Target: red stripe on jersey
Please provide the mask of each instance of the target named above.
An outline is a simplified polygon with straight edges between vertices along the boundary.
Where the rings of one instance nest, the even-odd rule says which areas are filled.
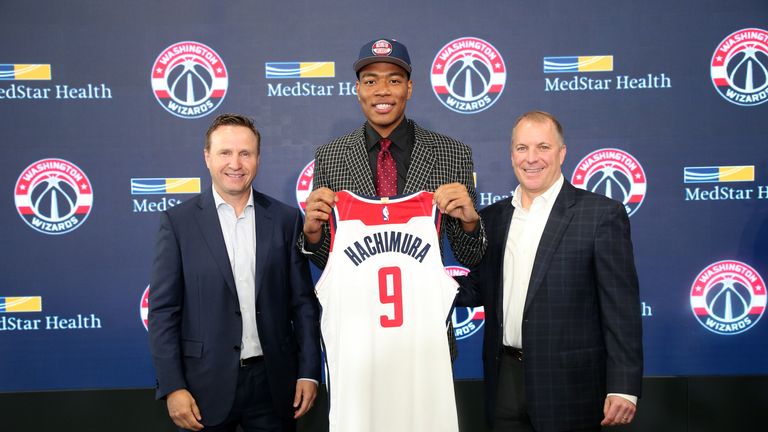
[[[358,220],[367,226],[397,224],[404,224],[414,217],[432,216],[433,210],[432,202],[433,194],[429,192],[422,192],[401,198],[390,198],[384,202],[379,199],[361,197],[347,191],[341,191],[336,194],[338,200],[335,207],[340,221]]]

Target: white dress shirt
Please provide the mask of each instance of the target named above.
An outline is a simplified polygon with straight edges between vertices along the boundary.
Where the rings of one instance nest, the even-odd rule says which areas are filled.
[[[236,216],[235,209],[220,196],[214,187],[213,194],[222,231],[235,282],[240,308],[242,324],[242,338],[240,355],[241,359],[262,355],[263,352],[258,335],[256,319],[256,301],[255,272],[256,242],[253,194],[251,189],[247,205],[240,216]]]
[[[541,237],[555,201],[562,187],[564,179],[561,174],[559,179],[546,191],[534,199],[529,209],[522,208],[522,193],[519,185],[515,190],[511,205],[515,207],[505,247],[503,267],[503,323],[504,327],[503,344],[511,347],[524,348],[522,344],[522,327],[523,311],[535,258]]]

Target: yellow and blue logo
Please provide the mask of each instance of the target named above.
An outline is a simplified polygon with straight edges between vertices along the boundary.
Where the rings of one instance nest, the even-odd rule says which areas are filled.
[[[335,77],[335,62],[329,62],[269,62],[265,63],[265,72],[266,78],[271,79],[302,78],[330,78]]]
[[[200,178],[131,178],[131,195],[138,195],[176,194],[187,194],[200,193],[201,188],[200,183]]]
[[[51,80],[51,64],[0,64],[0,80]]]
[[[733,182],[743,182],[754,181],[755,177],[755,173],[754,166],[707,166],[703,167],[684,167],[684,183],[710,183]]]
[[[603,55],[601,56],[566,56],[544,57],[543,62],[544,73],[559,73],[582,72],[602,72],[613,71],[613,55]]]
[[[0,313],[29,312],[42,312],[42,296],[26,296],[24,297],[0,297]]]

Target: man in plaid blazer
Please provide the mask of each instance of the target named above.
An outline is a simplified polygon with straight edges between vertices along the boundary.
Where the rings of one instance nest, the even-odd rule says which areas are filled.
[[[398,194],[405,194],[426,190],[435,192],[435,201],[441,211],[450,217],[444,217],[442,227],[446,232],[455,257],[462,264],[470,266],[479,262],[487,245],[482,223],[474,207],[476,196],[474,185],[471,149],[455,139],[421,128],[414,122],[405,118],[405,108],[412,91],[410,58],[405,46],[396,40],[378,39],[364,45],[354,66],[357,76],[356,89],[361,108],[367,122],[358,129],[319,148],[316,152],[313,191],[307,199],[304,235],[298,243],[301,248],[318,267],[323,268],[328,258],[329,248],[328,222],[335,197],[334,192],[345,189],[362,195],[377,196],[375,182],[376,176],[375,153],[379,152],[378,138],[393,138],[392,153],[397,163]]]
[[[305,224],[297,246],[320,268],[324,268],[329,254],[330,238],[327,224],[335,202],[335,191],[348,190],[362,195],[377,196],[377,154],[381,157],[381,139],[391,138],[391,152],[397,167],[397,194],[406,194],[425,190],[434,192],[434,201],[446,217],[442,218],[441,233],[445,230],[455,258],[468,267],[479,262],[485,250],[487,242],[482,222],[474,206],[476,195],[474,185],[471,149],[455,139],[424,129],[405,117],[406,104],[412,93],[411,68],[409,55],[405,46],[394,39],[378,39],[364,45],[353,67],[357,74],[356,88],[359,102],[367,121],[360,128],[321,147],[316,151],[313,191],[306,201]],[[456,357],[456,347],[451,326],[449,336],[452,359]]]
[[[498,431],[543,431],[600,430],[600,426],[625,424],[632,421],[641,389],[643,363],[639,290],[626,211],[620,203],[601,195],[575,188],[563,178],[561,167],[566,151],[559,122],[548,113],[532,112],[519,117],[512,134],[512,163],[519,185],[512,199],[498,202],[480,212],[490,239],[488,249],[481,262],[462,283],[459,305],[485,305],[486,319],[483,350],[487,421]]]

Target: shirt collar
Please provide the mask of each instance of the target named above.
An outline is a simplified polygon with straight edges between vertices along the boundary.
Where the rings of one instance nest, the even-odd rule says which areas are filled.
[[[404,117],[400,123],[392,132],[388,138],[393,142],[391,144],[403,150],[407,142],[407,137],[409,133],[409,127],[407,118]],[[371,126],[369,122],[365,122],[366,150],[369,152],[376,146],[381,138],[380,134]]]
[[[543,193],[535,198],[532,204],[540,201],[544,204],[549,204],[550,207],[561,191],[564,182],[564,178],[561,172],[558,180]],[[514,193],[511,203],[517,210],[523,208],[521,198],[520,185],[518,185],[514,192]]]
[[[221,205],[226,205],[232,207],[231,205],[224,200],[216,190],[215,187],[211,186],[213,194],[215,204],[217,209],[221,207]],[[246,207],[253,207],[254,203],[253,198],[253,192],[252,188],[249,188],[249,197],[247,202]]]

